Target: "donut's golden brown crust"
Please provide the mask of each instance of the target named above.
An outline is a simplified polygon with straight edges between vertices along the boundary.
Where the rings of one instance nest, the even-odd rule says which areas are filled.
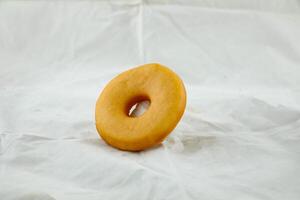
[[[96,127],[99,134],[108,144],[119,149],[131,151],[139,151],[153,146],[162,142],[167,135],[173,130],[181,118],[184,112],[186,104],[186,92],[182,81],[175,73],[166,67],[159,64],[146,64],[126,71],[120,74],[108,83],[97,100],[95,113],[96,121]],[[150,100],[150,105],[147,111],[140,116],[136,117],[129,117],[128,113],[131,106],[138,102],[144,100]]]

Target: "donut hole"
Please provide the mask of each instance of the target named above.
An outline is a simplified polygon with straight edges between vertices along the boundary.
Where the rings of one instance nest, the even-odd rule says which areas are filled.
[[[146,99],[147,100],[141,100],[137,102],[133,103],[133,105],[129,108],[128,112],[128,116],[131,117],[138,117],[145,113],[148,109],[150,105],[150,100]]]

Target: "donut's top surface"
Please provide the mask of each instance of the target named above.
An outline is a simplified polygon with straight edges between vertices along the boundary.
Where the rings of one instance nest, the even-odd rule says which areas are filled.
[[[184,113],[186,102],[186,92],[182,81],[175,73],[166,67],[159,64],[146,64],[126,71],[120,74],[108,83],[102,92],[96,103],[96,127],[101,137],[109,144],[122,150],[137,151],[145,149],[160,143],[175,127]],[[129,116],[129,110],[134,104],[144,100],[150,100],[150,105],[147,111],[140,116],[136,117]]]

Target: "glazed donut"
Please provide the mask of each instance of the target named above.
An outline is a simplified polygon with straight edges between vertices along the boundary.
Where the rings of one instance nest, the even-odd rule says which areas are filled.
[[[155,63],[153,64],[147,64],[131,69],[120,74],[109,82],[103,90],[96,103],[95,116],[97,130],[99,134],[105,142],[114,147],[122,150],[133,151],[139,151],[153,146],[162,142],[166,137],[175,127],[181,118],[184,112],[186,104],[186,92],[182,81],[175,73],[166,67]],[[150,101],[150,106],[142,115],[135,117],[129,116],[129,111],[131,107],[137,103],[146,100]]]

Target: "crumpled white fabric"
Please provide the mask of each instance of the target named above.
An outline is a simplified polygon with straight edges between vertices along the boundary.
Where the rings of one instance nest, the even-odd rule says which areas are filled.
[[[186,0],[164,1],[117,1],[0,1],[0,200],[37,200],[164,199],[226,200],[231,199],[300,200],[300,38],[300,16],[299,1],[287,0],[240,1],[236,0],[224,1],[219,0],[207,1]],[[188,98],[186,112],[177,127],[161,146],[138,153],[119,151],[105,144],[99,137],[94,125],[94,110],[97,97],[107,82],[117,74],[131,67],[150,62],[158,62],[168,66],[178,73],[185,82]]]

